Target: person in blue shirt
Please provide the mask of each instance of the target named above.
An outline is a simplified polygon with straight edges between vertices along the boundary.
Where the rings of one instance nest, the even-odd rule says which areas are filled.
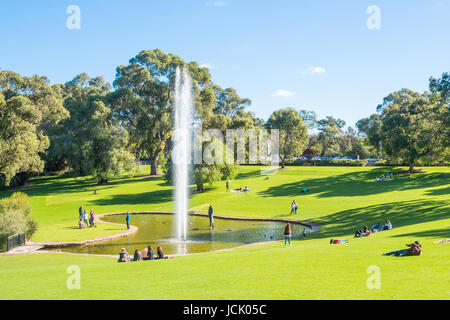
[[[129,226],[130,219],[130,215],[127,211],[126,219],[127,227],[127,229],[130,229],[130,224]]]

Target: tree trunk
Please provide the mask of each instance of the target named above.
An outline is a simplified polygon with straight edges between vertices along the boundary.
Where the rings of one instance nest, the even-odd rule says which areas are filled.
[[[151,175],[155,176],[158,175],[159,175],[158,164],[158,157],[154,157],[156,158],[150,160],[151,162]]]
[[[409,173],[412,173],[413,171],[413,165],[412,163],[409,167]]]

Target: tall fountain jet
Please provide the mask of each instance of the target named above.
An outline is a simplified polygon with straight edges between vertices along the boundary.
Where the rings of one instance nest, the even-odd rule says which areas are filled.
[[[186,241],[187,237],[188,210],[189,182],[189,169],[191,156],[192,140],[192,129],[191,131],[193,103],[192,92],[192,82],[186,70],[181,71],[178,66],[176,70],[175,89],[175,100],[174,125],[173,144],[172,161],[174,166],[175,196],[176,224],[178,240]]]

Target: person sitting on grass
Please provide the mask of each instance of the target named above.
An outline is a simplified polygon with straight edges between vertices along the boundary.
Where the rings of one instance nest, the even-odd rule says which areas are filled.
[[[156,259],[166,259],[169,257],[164,256],[164,254],[162,249],[159,245],[157,248],[157,255]]]
[[[373,225],[371,229],[372,233],[376,232],[383,231],[383,227],[382,229],[381,224],[375,223],[377,224]]]
[[[365,227],[364,225],[364,229],[362,231],[361,229],[357,230],[354,237],[356,238],[359,237],[366,237],[370,235],[371,233],[371,232],[366,225]]]
[[[392,225],[390,221],[391,220],[386,220],[385,224],[384,225],[383,230],[392,230]]]
[[[302,193],[307,193],[310,191],[306,188],[303,188],[301,192]]]
[[[382,175],[381,180],[381,182],[385,182],[385,177],[386,176]]]
[[[120,254],[119,252],[119,257],[118,262],[129,262],[130,260],[127,252],[126,252],[125,248],[122,248]]]
[[[410,248],[406,249],[403,249],[386,253],[383,255],[388,256],[392,255],[397,256],[420,256],[422,251],[421,245],[419,241],[415,241],[414,243],[405,245]]]
[[[142,261],[142,253],[138,250],[136,249],[133,257],[133,261]]]
[[[151,247],[153,246],[148,246],[147,251],[147,257],[143,259],[146,260],[153,260],[155,259],[154,255],[155,253],[153,248]]]
[[[249,189],[248,189],[247,185],[244,190],[244,192],[248,192],[251,190]]]
[[[375,179],[375,182],[379,182],[380,180],[377,176]]]

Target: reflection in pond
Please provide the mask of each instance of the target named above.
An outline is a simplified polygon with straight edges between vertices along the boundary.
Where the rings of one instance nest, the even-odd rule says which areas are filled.
[[[260,221],[251,221],[215,219],[215,230],[209,230],[209,221],[208,217],[189,216],[188,233],[187,241],[183,242],[174,238],[174,216],[165,214],[144,214],[140,215],[132,215],[130,223],[138,227],[138,232],[130,236],[82,246],[63,248],[64,252],[117,255],[123,247],[132,255],[135,249],[142,250],[149,245],[153,246],[156,252],[156,246],[161,246],[166,254],[175,254],[198,253],[230,248],[252,243],[283,239],[283,234],[286,223],[282,222]],[[105,216],[101,219],[107,222],[124,223],[124,216]],[[301,225],[292,224],[292,238],[299,237],[305,227]]]

